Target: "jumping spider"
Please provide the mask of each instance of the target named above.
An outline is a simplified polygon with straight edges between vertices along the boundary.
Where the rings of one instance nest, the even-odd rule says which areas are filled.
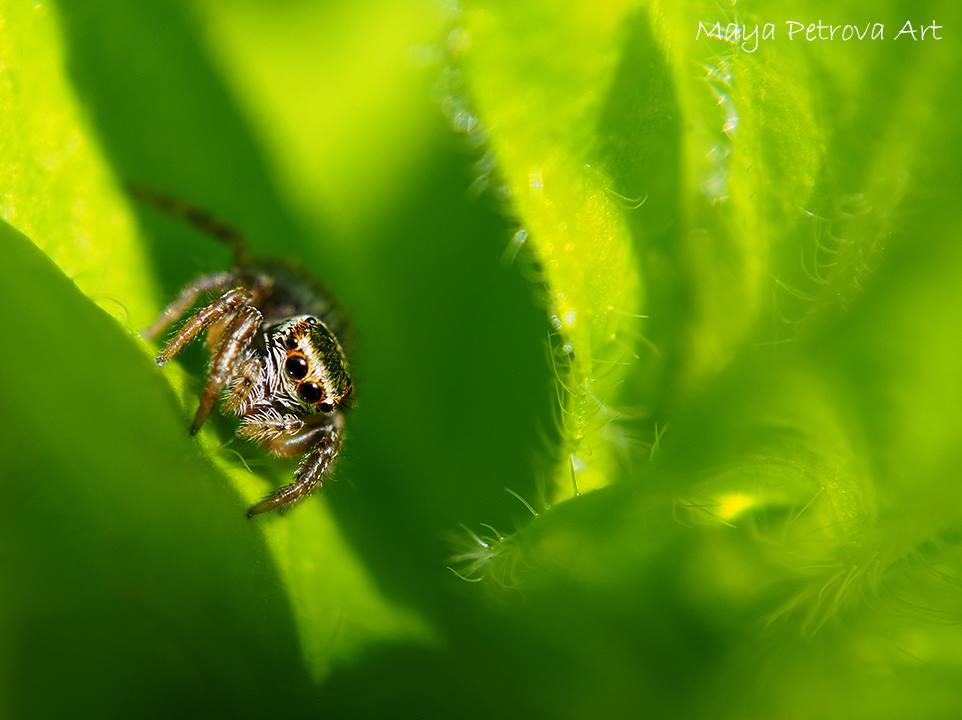
[[[189,317],[155,358],[158,365],[164,365],[205,330],[210,360],[207,382],[189,432],[196,434],[220,397],[223,409],[242,418],[237,434],[256,443],[270,453],[282,457],[303,456],[292,483],[279,489],[246,511],[248,517],[274,509],[284,511],[322,485],[331,473],[342,443],[345,410],[352,404],[353,385],[346,356],[338,338],[346,330],[343,316],[329,294],[296,267],[278,261],[253,261],[239,232],[168,196],[133,187],[133,194],[156,207],[183,218],[234,248],[234,267],[228,271],[201,276],[185,287],[143,334],[148,340],[158,338],[168,327],[183,317],[204,294],[216,298]]]

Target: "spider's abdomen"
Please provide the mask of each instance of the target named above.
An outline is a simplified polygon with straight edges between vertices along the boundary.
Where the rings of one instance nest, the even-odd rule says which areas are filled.
[[[330,292],[298,265],[283,261],[269,260],[259,262],[243,270],[245,275],[250,274],[253,283],[266,285],[264,295],[259,305],[266,326],[273,326],[297,315],[312,315],[318,317],[338,338],[343,346],[348,329],[344,313]]]

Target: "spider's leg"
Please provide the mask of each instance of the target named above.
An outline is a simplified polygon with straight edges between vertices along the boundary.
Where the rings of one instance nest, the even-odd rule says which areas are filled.
[[[293,482],[281,488],[250,508],[247,512],[248,517],[275,509],[286,510],[295,503],[309,495],[316,487],[320,486],[331,472],[342,442],[342,435],[340,418],[336,417],[333,423],[319,426],[315,429],[316,434],[308,451],[297,470]]]
[[[199,277],[182,289],[175,299],[169,304],[149,327],[143,331],[142,335],[149,340],[155,339],[174,322],[180,319],[194,304],[202,293],[218,291],[222,291],[236,282],[236,276],[230,272],[220,272]]]
[[[157,209],[188,222],[202,232],[230,246],[233,250],[235,264],[239,266],[250,265],[250,254],[244,237],[237,229],[215,218],[202,209],[193,206],[177,198],[150,188],[130,183],[128,189],[132,196],[141,200]]]
[[[207,327],[218,320],[235,312],[239,308],[251,302],[251,295],[246,289],[239,287],[227,292],[214,302],[202,308],[192,315],[180,330],[168,343],[156,359],[157,365],[163,365],[181,351],[184,347]]]
[[[229,380],[235,372],[238,359],[244,357],[262,323],[262,316],[259,310],[251,305],[244,305],[233,316],[224,332],[218,348],[213,356],[205,389],[190,429],[191,434],[195,434],[200,428]]]

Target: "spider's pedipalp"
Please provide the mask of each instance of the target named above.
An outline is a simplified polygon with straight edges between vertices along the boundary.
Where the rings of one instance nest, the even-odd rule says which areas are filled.
[[[285,511],[294,504],[308,496],[311,492],[323,483],[332,470],[342,442],[341,423],[339,416],[333,423],[316,427],[317,437],[298,469],[293,482],[279,489],[249,509],[247,513],[248,517],[275,509]]]
[[[152,340],[158,337],[173,323],[179,320],[195,303],[203,293],[221,291],[236,283],[237,277],[233,272],[221,272],[202,276],[198,278],[183,288],[174,300],[168,304],[154,322],[142,334],[145,339]]]
[[[271,435],[265,432],[261,432],[261,437],[255,440],[261,447],[271,454],[280,457],[295,457],[309,452],[313,447],[328,431],[328,424],[322,425],[303,425],[299,428],[293,428],[289,431]]]
[[[304,428],[304,421],[296,416],[288,413],[282,413],[270,407],[246,416],[237,432],[239,436],[256,442],[270,451],[269,446],[280,441],[299,436]],[[317,430],[316,425],[307,429],[312,432]]]
[[[226,411],[242,417],[246,416],[250,411],[251,407],[257,396],[256,390],[262,369],[257,359],[253,356],[249,356],[238,363],[232,376],[228,383],[228,389],[223,401],[223,406]]]
[[[206,386],[191,427],[190,434],[195,434],[202,425],[230,378],[234,374],[238,360],[244,356],[262,323],[262,316],[259,310],[251,305],[244,305],[237,310],[229,322],[218,347],[213,357]]]
[[[252,297],[250,293],[242,287],[237,287],[225,293],[218,299],[212,303],[202,308],[192,315],[175,336],[170,340],[156,359],[157,365],[163,365],[175,356],[191,341],[195,338],[207,327],[218,320],[234,312],[244,305],[250,304]]]

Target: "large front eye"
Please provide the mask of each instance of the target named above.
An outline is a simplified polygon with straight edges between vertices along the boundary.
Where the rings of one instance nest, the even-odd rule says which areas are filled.
[[[310,404],[316,403],[322,397],[322,392],[318,384],[313,382],[306,382],[298,385],[298,394],[304,401]]]
[[[285,364],[285,369],[288,375],[294,379],[302,379],[308,374],[308,364],[304,357],[294,355],[288,358]]]

